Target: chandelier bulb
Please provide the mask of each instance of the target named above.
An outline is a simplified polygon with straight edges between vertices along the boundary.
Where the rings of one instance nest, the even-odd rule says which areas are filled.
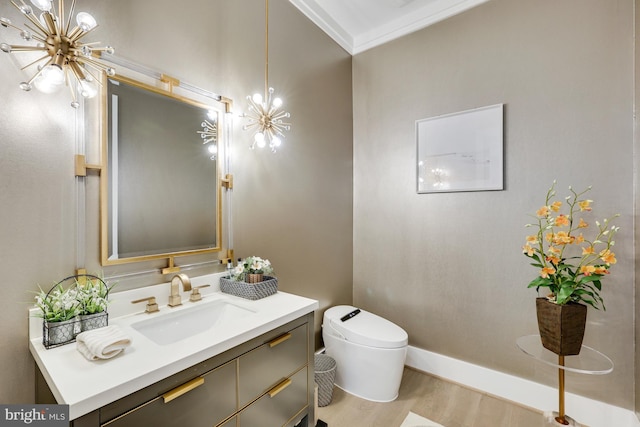
[[[217,146],[214,144],[212,144],[208,146],[207,149],[211,154],[216,154],[217,152]]]
[[[39,76],[34,81],[35,88],[44,93],[53,93],[58,91],[63,85],[65,80],[64,71],[58,66],[54,64],[50,64],[42,69]]]
[[[115,69],[114,69],[110,67],[108,68],[107,68],[105,72],[106,72],[107,76],[113,77],[116,74]]]
[[[38,8],[43,11],[47,11],[51,10],[52,6],[52,1],[50,0],[31,0],[31,3]]]
[[[276,147],[279,147],[281,144],[281,139],[276,136],[275,135],[272,139],[272,145]]]
[[[71,105],[72,108],[77,109],[80,105],[80,103],[79,102],[74,100],[75,101],[72,101],[70,105]]]
[[[2,17],[0,17],[0,25],[6,28],[12,23],[10,19]]]
[[[25,82],[21,82],[19,86],[21,89],[28,92],[29,91],[33,88],[32,87],[29,83]]]
[[[110,46],[106,46],[105,51],[104,49],[105,53],[112,55],[114,54],[115,50],[114,48]]]
[[[32,40],[32,35],[29,31],[23,30],[20,33],[21,38],[26,41],[28,41]]]
[[[273,101],[273,106],[277,108],[281,107],[283,103],[282,99],[277,97]]]
[[[85,32],[89,31],[97,26],[97,22],[94,17],[90,14],[86,12],[79,12],[76,16],[76,21],[79,27]]]
[[[7,53],[11,53],[11,46],[6,43],[1,43],[0,46],[0,50]]]
[[[259,93],[255,93],[252,97],[253,102],[257,104],[262,104],[263,99],[261,95]]]

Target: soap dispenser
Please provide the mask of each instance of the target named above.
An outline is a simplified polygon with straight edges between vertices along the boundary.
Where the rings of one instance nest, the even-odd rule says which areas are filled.
[[[226,267],[227,273],[227,277],[230,281],[232,279],[233,273],[233,265],[232,260],[230,257],[227,261],[227,265]]]

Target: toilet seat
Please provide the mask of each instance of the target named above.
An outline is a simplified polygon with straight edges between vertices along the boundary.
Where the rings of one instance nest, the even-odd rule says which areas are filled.
[[[346,341],[370,347],[391,349],[405,347],[408,343],[408,335],[403,329],[388,320],[374,314],[361,309],[357,315],[345,321],[341,321],[341,318],[356,309],[356,307],[345,305],[333,307],[325,311],[324,316],[325,321],[323,327],[329,327],[343,337]]]

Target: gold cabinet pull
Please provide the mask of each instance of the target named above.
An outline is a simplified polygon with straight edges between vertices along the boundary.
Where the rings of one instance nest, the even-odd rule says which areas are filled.
[[[268,344],[270,348],[274,347],[291,338],[292,334],[290,333],[286,333],[282,335],[269,342]]]
[[[289,386],[292,382],[292,380],[288,378],[283,381],[277,385],[272,388],[268,393],[269,397],[272,398]]]
[[[198,377],[186,383],[181,385],[170,391],[163,394],[162,396],[164,403],[168,403],[173,400],[204,384],[205,380],[203,377]]]

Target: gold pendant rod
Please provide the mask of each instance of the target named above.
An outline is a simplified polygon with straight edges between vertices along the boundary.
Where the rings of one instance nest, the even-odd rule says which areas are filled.
[[[265,0],[265,5],[266,3],[265,10],[265,93],[264,102],[266,102],[268,95],[268,81],[269,73],[268,69],[269,51],[269,0]]]

